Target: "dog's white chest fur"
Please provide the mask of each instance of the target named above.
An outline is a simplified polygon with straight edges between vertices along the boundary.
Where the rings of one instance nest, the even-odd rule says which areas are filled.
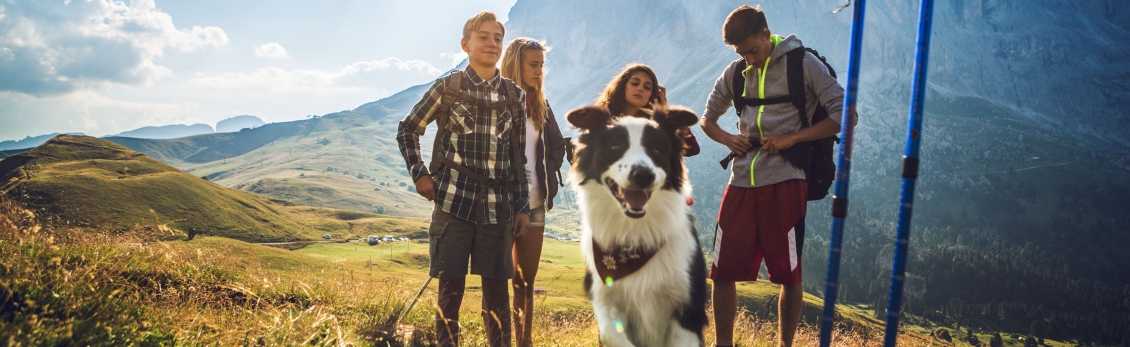
[[[602,340],[606,346],[696,346],[700,344],[697,335],[680,327],[674,313],[690,300],[690,259],[694,256],[697,244],[693,238],[685,197],[681,192],[659,191],[653,195],[645,217],[637,219],[626,218],[612,199],[588,199],[585,195],[608,194],[602,184],[591,182],[578,189],[580,206],[583,212],[581,249],[590,273],[597,273],[595,260],[591,250],[593,238],[601,245],[634,245],[646,247],[663,246],[653,258],[636,273],[607,284],[605,279],[595,278],[588,289],[601,330]]]

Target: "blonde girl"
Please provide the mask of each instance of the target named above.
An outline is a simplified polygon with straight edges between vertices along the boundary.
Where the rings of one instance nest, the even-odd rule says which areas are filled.
[[[530,187],[530,227],[524,235],[515,238],[512,253],[515,271],[513,285],[514,334],[518,347],[532,346],[531,334],[534,292],[534,281],[538,270],[545,227],[545,215],[553,206],[553,200],[560,184],[558,173],[564,159],[567,144],[562,135],[554,115],[544,95],[544,66],[548,50],[542,42],[529,38],[522,37],[513,40],[508,44],[502,60],[501,73],[503,77],[512,80],[526,92],[527,119],[526,126],[526,170]]]

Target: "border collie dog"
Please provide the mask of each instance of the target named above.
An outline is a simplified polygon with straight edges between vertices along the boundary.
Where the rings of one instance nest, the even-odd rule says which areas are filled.
[[[691,189],[682,160],[682,139],[675,134],[677,129],[695,124],[699,118],[692,112],[680,107],[656,110],[652,119],[624,117],[613,120],[606,108],[587,106],[571,111],[565,119],[580,130],[576,143],[577,149],[569,176],[575,190],[582,213],[582,254],[586,263],[585,290],[593,305],[603,345],[608,347],[631,346],[703,346],[703,328],[708,323],[705,311],[706,264],[689,214],[688,197]]]

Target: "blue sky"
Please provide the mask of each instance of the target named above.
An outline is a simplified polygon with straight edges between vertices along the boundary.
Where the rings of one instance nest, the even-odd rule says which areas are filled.
[[[332,1],[311,3],[307,1],[155,1],[60,0],[0,2],[0,86],[0,141],[56,132],[82,132],[99,137],[149,125],[205,123],[211,125],[227,117],[244,114],[256,115],[268,122],[298,119],[352,108],[433,79],[465,57],[458,46],[464,20],[482,10],[492,10],[504,21],[515,0],[464,1]]]

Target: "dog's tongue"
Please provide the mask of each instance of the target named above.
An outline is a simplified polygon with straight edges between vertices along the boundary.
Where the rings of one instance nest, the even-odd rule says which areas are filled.
[[[638,211],[643,209],[644,205],[648,202],[649,196],[645,190],[622,190],[623,200],[629,205],[632,210]]]

